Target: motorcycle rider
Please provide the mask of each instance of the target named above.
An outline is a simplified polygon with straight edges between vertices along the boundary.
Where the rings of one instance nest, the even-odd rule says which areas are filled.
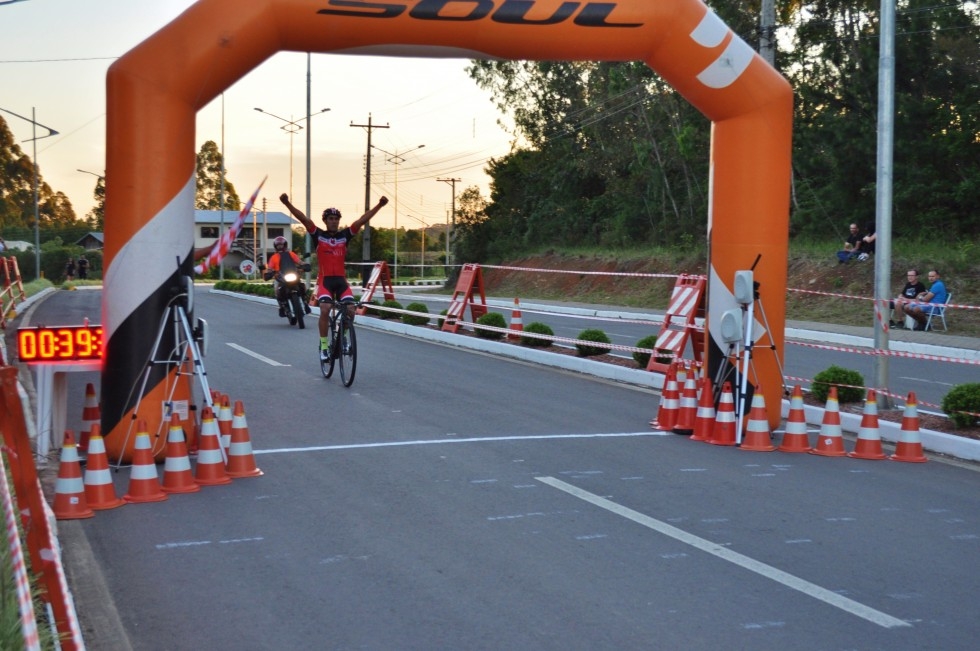
[[[329,360],[328,339],[329,315],[331,304],[336,300],[345,303],[354,303],[353,293],[346,279],[345,262],[348,244],[356,234],[388,201],[387,197],[382,196],[376,205],[365,213],[346,228],[340,229],[341,212],[333,207],[324,210],[322,216],[326,229],[320,228],[304,213],[290,203],[288,195],[284,192],[279,198],[295,218],[302,223],[315,242],[319,269],[316,293],[318,303],[321,307],[318,324],[320,339],[320,352],[321,360]],[[353,305],[350,313],[353,317]]]
[[[301,258],[294,252],[288,249],[288,243],[285,237],[279,236],[273,240],[273,245],[276,252],[269,258],[268,265],[260,264],[258,268],[263,274],[263,280],[274,279],[274,293],[279,305],[279,317],[286,317],[286,302],[288,298],[285,291],[285,286],[278,275],[282,265],[282,256],[288,255],[297,270],[302,268]],[[306,295],[306,288],[304,283],[300,282],[300,291],[304,298],[304,307],[307,314],[311,313],[311,309],[305,299]]]

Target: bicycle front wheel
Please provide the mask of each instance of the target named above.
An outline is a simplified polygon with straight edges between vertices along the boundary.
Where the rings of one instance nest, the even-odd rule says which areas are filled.
[[[350,387],[354,380],[356,369],[357,355],[355,331],[352,321],[345,317],[341,320],[339,332],[340,341],[339,352],[340,371],[342,382],[345,387]]]
[[[320,367],[324,378],[331,378],[337,357],[336,352],[337,347],[335,344],[335,329],[331,326],[328,331],[328,350],[330,353],[328,360],[324,360],[318,345],[318,354],[320,357]],[[326,309],[322,307],[320,309]]]

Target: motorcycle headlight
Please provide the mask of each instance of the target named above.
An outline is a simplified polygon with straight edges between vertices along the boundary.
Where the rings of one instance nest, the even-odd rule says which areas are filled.
[[[288,272],[284,274],[283,279],[285,282],[290,283],[294,282],[298,279],[298,275],[294,272]]]

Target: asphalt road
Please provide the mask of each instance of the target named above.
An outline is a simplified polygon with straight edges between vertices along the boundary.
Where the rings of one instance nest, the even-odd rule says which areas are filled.
[[[980,628],[975,615],[980,527],[980,477],[972,465],[909,464],[742,451],[650,431],[657,398],[646,391],[362,328],[357,381],[350,390],[321,377],[315,357],[315,330],[287,328],[271,307],[198,292],[197,313],[210,323],[211,346],[205,363],[212,386],[244,402],[257,463],[266,474],[151,504],[129,505],[62,527],[68,564],[101,577],[106,591],[82,589],[74,595],[90,649],[125,649],[124,634],[134,649],[667,649],[839,650],[974,649]],[[59,292],[38,306],[35,320],[85,312],[76,301],[98,300],[98,292]],[[120,495],[129,479],[125,469],[113,475]],[[71,385],[82,388],[85,374],[71,374]],[[123,628],[112,629],[113,605]],[[92,557],[75,556],[88,545]]]

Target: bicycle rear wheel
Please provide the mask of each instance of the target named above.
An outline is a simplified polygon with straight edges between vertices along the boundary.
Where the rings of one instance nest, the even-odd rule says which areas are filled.
[[[342,381],[345,387],[350,387],[354,380],[356,369],[357,355],[355,330],[353,326],[353,322],[345,315],[341,320],[339,330],[340,334],[339,349],[340,372]]]

